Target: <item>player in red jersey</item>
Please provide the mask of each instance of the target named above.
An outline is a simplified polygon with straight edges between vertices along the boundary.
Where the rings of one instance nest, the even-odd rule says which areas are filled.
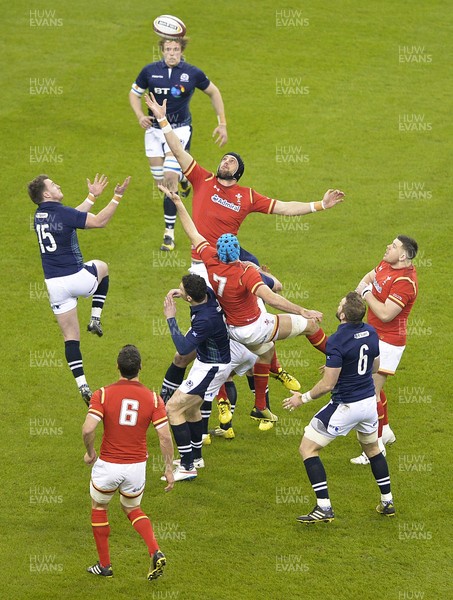
[[[166,99],[160,106],[152,95],[144,97],[148,106],[158,121],[167,143],[182,169],[184,174],[191,183],[194,191],[193,204],[193,220],[199,232],[211,245],[215,245],[219,237],[225,233],[237,234],[241,224],[248,214],[253,212],[289,216],[299,216],[328,209],[343,201],[344,193],[338,190],[328,190],[320,202],[285,202],[267,197],[250,188],[237,185],[244,172],[244,164],[240,156],[234,152],[225,154],[221,161],[216,174],[202,168],[184,148],[166,118]],[[200,262],[200,257],[193,251],[192,257]]]
[[[356,289],[363,297],[368,305],[368,323],[374,326],[378,333],[380,342],[380,367],[378,372],[373,375],[378,402],[379,424],[379,435],[381,446],[393,443],[396,439],[394,434],[389,425],[387,399],[383,388],[389,375],[394,375],[396,371],[406,346],[407,324],[408,317],[417,297],[418,285],[416,269],[412,262],[418,251],[418,243],[413,239],[404,235],[399,235],[387,247],[383,259],[378,266],[363,277]],[[368,464],[368,460],[364,454],[352,459],[353,464]]]
[[[286,202],[269,198],[248,187],[239,186],[238,182],[244,171],[244,164],[240,156],[233,152],[224,155],[215,174],[200,167],[189,153],[185,151],[179,139],[166,119],[166,100],[160,106],[152,94],[144,98],[147,105],[158,121],[167,143],[182,169],[184,174],[192,184],[194,193],[192,206],[194,222],[199,232],[213,247],[221,235],[227,233],[237,234],[241,224],[248,214],[254,212],[287,216],[298,216],[331,208],[343,200],[344,193],[338,190],[329,189],[320,202]],[[164,397],[171,394],[182,381],[187,363],[176,355],[173,363],[166,374],[162,391]],[[300,383],[282,369],[276,355],[273,359],[271,375],[282,382],[290,390],[300,390]],[[203,263],[193,248],[191,272],[207,278]],[[318,329],[314,337],[307,336],[310,342],[322,350],[325,346],[324,332]],[[256,257],[241,248],[240,260],[250,260],[258,264]],[[272,286],[272,279],[264,280]]]
[[[197,252],[202,258],[207,269],[210,283],[226,316],[230,338],[243,344],[258,356],[254,368],[255,390],[255,407],[251,414],[255,420],[275,422],[279,419],[266,407],[266,391],[274,348],[274,340],[283,339],[300,335],[313,335],[319,328],[318,321],[322,320],[322,313],[301,307],[276,294],[264,284],[256,269],[239,262],[240,247],[237,238],[232,234],[225,234],[220,237],[215,248],[199,233],[179,196],[166,188],[164,191],[175,203],[181,224]],[[258,304],[258,298],[278,310],[284,310],[291,314],[281,314],[275,315],[262,310]]]
[[[173,469],[173,445],[165,408],[162,399],[139,382],[139,372],[141,368],[141,358],[138,349],[132,345],[126,345],[119,352],[117,363],[120,374],[120,381],[94,392],[82,430],[86,452],[84,458],[86,464],[93,465],[90,487],[92,502],[92,529],[100,561],[86,570],[90,573],[106,577],[113,577],[111,566],[108,541],[110,530],[107,513],[108,505],[115,492],[119,488],[122,509],[134,528],[145,541],[151,560],[148,579],[152,580],[162,575],[166,560],[155,539],[151,522],[140,506],[145,487],[146,463],[148,456],[146,438],[148,427],[152,423],[156,429],[165,466],[166,486],[165,491],[170,491],[174,486]],[[94,448],[95,430],[101,419],[104,425],[104,430],[99,459]]]

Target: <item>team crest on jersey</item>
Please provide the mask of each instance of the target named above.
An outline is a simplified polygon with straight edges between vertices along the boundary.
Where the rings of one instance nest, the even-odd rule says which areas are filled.
[[[180,77],[180,81],[187,82],[189,81],[189,75],[185,73],[182,73]]]
[[[381,293],[383,287],[386,282],[391,280],[391,276],[387,276],[383,281],[382,284],[379,284],[376,278],[374,279],[373,284],[376,289],[379,293]]]

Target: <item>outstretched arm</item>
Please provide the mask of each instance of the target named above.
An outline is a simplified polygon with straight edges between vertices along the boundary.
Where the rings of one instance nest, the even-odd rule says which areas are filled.
[[[342,368],[337,368],[325,367],[323,371],[323,377],[312,389],[304,393],[295,392],[290,398],[286,398],[283,402],[283,408],[284,408],[292,412],[296,408],[315,399],[319,398],[332,390],[335,386],[338,380]]]
[[[122,197],[128,186],[130,181],[130,176],[124,180],[123,184],[117,184],[114,191],[114,196],[107,206],[103,208],[97,215],[88,212],[85,227],[85,229],[97,228],[101,228],[105,227],[112,217],[116,210]]]
[[[166,186],[159,184],[158,187],[168,197],[173,201],[177,209],[181,224],[184,230],[194,247],[198,246],[201,243],[207,240],[199,234],[193,221],[178,194],[169,190]]]
[[[260,285],[256,291],[256,295],[262,299],[266,303],[278,310],[281,310],[293,314],[300,315],[308,319],[313,319],[319,322],[322,320],[322,313],[314,310],[308,310],[291,302],[282,296],[273,292],[270,288],[264,285]]]
[[[218,124],[213,132],[212,137],[217,136],[214,142],[221,147],[225,145],[228,139],[227,131],[227,127],[223,100],[219,89],[211,82],[207,88],[203,90],[210,98],[212,104],[217,116]]]
[[[162,105],[159,105],[152,93],[145,95],[145,101],[147,105],[153,113],[158,122],[172,153],[177,160],[182,170],[185,171],[190,165],[193,159],[189,153],[185,151],[178,137],[173,130],[166,116],[166,100],[164,100]]]
[[[343,201],[344,195],[344,191],[329,189],[324,195],[322,201],[312,202],[300,202],[296,201],[286,202],[278,200],[276,202],[272,214],[277,214],[287,216],[298,216],[329,209],[333,207],[337,204]]]

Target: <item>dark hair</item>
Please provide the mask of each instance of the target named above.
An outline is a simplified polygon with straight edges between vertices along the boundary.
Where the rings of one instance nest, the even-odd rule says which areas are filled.
[[[35,204],[39,205],[43,200],[43,193],[45,189],[45,185],[44,181],[50,178],[45,174],[41,174],[33,179],[28,185],[28,193],[31,199]]]
[[[189,40],[188,39],[184,37],[180,38],[162,37],[159,40],[159,47],[162,52],[163,52],[165,43],[168,42],[175,42],[179,43],[182,52],[184,51],[187,45]]]
[[[402,244],[402,246],[406,253],[407,259],[412,260],[416,257],[418,250],[418,244],[414,239],[404,235],[398,235],[397,238]]]
[[[140,353],[136,346],[131,344],[123,346],[118,355],[117,362],[121,375],[127,379],[134,379],[138,374],[141,367],[141,358]]]
[[[365,315],[366,309],[366,304],[359,294],[354,291],[347,293],[345,302],[343,306],[342,311],[344,314],[346,322],[351,323],[360,323]]]
[[[201,302],[205,298],[207,291],[207,285],[205,280],[201,276],[194,274],[183,275],[182,282],[183,286],[186,293],[196,302]]]

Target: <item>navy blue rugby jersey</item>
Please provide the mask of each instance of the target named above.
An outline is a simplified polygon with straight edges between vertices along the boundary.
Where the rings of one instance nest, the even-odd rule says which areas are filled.
[[[379,339],[374,327],[364,323],[357,324],[345,323],[339,326],[336,332],[329,337],[326,346],[326,367],[341,368],[338,381],[332,392],[332,401],[336,402],[349,403],[373,396],[375,392],[372,371],[374,359],[379,356]]]
[[[223,364],[231,362],[230,349],[230,341],[224,318],[224,314],[220,307],[213,291],[209,288],[207,288],[208,299],[206,303],[190,307],[191,317],[191,327],[185,338],[193,339],[193,343],[197,345],[197,357],[201,362],[208,363],[221,363]]]
[[[74,274],[83,268],[83,260],[78,241],[76,229],[84,229],[86,222],[87,214],[70,207],[65,206],[58,202],[42,202],[36,210],[34,217],[34,227],[37,234],[45,278],[49,279]]]
[[[202,70],[182,60],[177,66],[170,68],[166,65],[165,60],[147,64],[142,70],[130,90],[140,98],[147,89],[155,95],[157,102],[161,105],[166,98],[167,102],[167,120],[172,125],[185,126],[191,123],[191,114],[189,108],[189,102],[196,88],[203,91],[209,86],[210,81]],[[153,127],[159,127],[158,122],[154,121]],[[148,114],[153,116],[149,109]]]

